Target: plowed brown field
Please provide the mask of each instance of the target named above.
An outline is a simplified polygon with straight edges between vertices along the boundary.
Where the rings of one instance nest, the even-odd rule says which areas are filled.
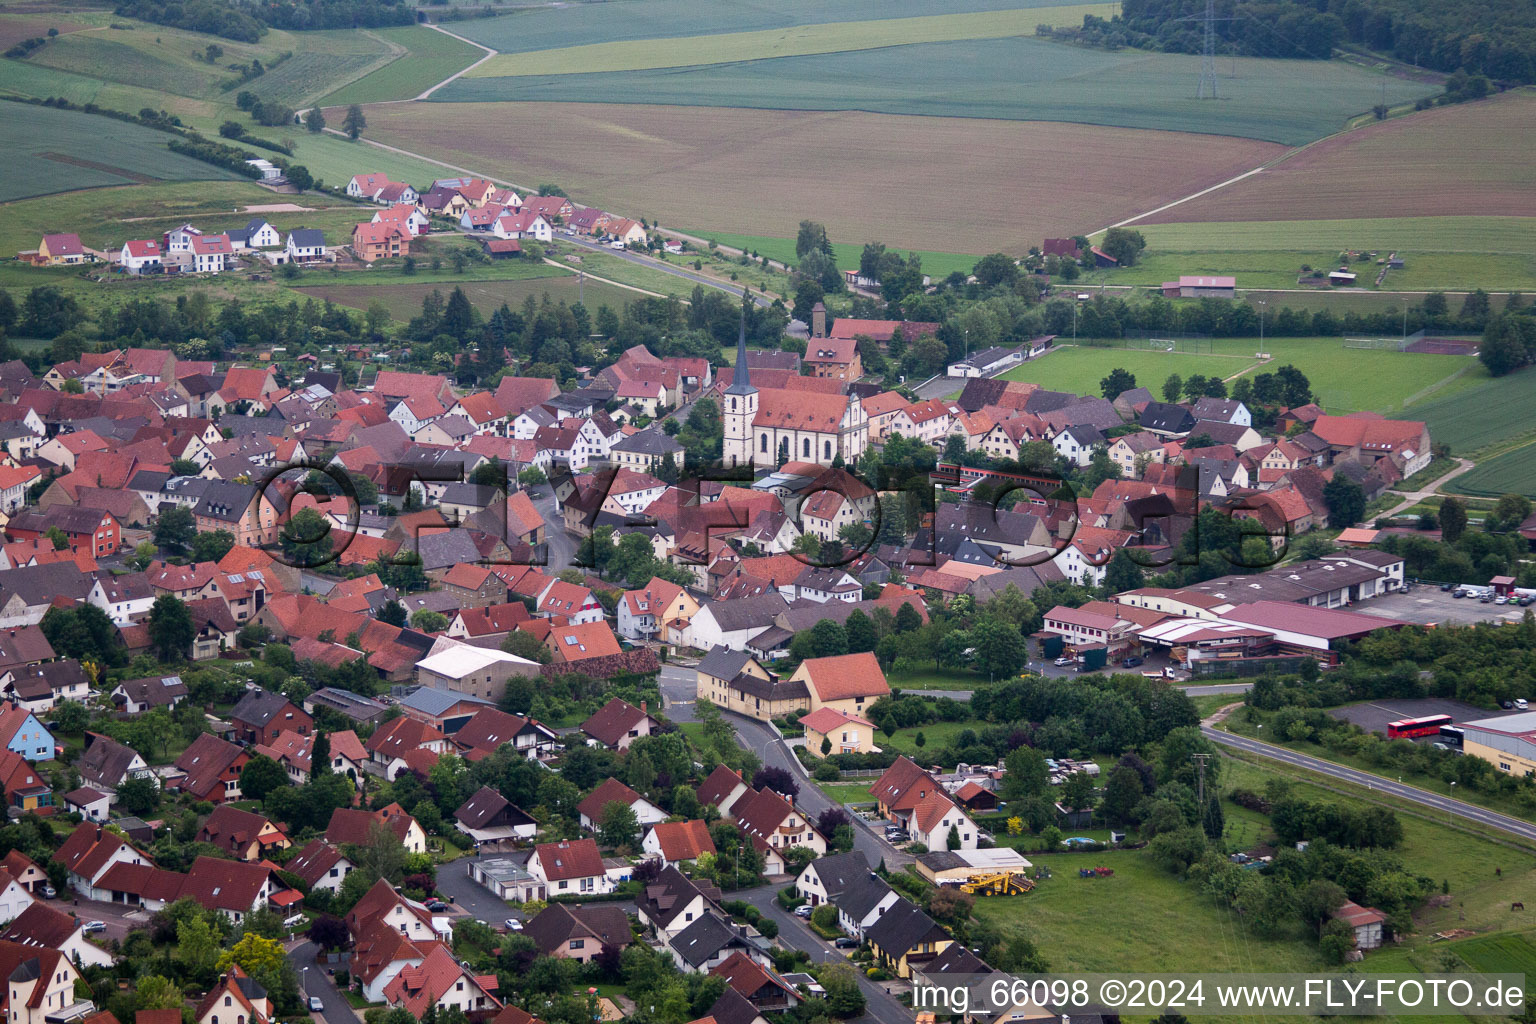
[[[791,238],[800,219],[822,220],[836,240],[944,251],[1022,253],[1044,237],[1084,233],[1205,188],[1275,158],[1284,146],[1237,138],[1056,123],[880,115],[857,112],[794,112],[697,107],[540,103],[422,103],[368,107],[369,138],[530,186],[555,181],[580,201],[682,227]]]
[[[1532,125],[1536,123],[1536,95],[1521,91],[1481,101],[1419,112],[1324,140],[1237,184],[1147,218],[1143,223],[1288,220],[1486,215],[1536,216],[1536,161],[1532,161]]]

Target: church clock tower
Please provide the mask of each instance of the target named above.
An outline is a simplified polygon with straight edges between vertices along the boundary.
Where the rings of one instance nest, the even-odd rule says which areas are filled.
[[[752,429],[758,406],[758,390],[751,385],[747,363],[745,340],[745,306],[743,306],[734,373],[732,385],[724,391],[723,428],[723,443],[722,454],[725,465],[731,467],[750,464],[753,460]]]

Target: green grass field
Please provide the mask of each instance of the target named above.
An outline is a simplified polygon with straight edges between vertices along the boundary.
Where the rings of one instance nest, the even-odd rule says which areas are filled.
[[[482,55],[478,49],[438,31],[423,27],[402,27],[375,30],[374,34],[388,42],[406,48],[404,54],[324,97],[321,102],[327,106],[413,98],[427,89],[470,65]]]
[[[1490,217],[1415,217],[1348,220],[1307,220],[1133,225],[1147,240],[1150,252],[1160,249],[1179,251],[1296,251],[1319,249],[1336,253],[1341,250],[1402,250],[1407,257],[1416,252],[1509,252],[1536,255],[1536,218]]]
[[[1235,74],[1223,77],[1224,101],[1217,107],[1194,99],[1199,56],[1092,50],[1026,37],[913,44],[827,54],[779,57],[689,68],[565,75],[460,79],[434,94],[434,101],[566,101],[798,110],[864,110],[878,113],[1067,122],[1228,135],[1299,145],[1343,128],[1350,117],[1379,101],[1384,83],[1389,104],[1409,102],[1434,90],[1426,84],[1379,77],[1339,62],[1312,62],[1302,71],[1294,61],[1237,58]]]
[[[1507,493],[1517,493],[1536,498],[1536,444],[1527,444],[1478,464],[1471,470],[1448,483],[1444,489],[1473,496],[1494,497]]]
[[[1403,416],[1426,421],[1433,437],[1450,445],[1455,454],[1465,455],[1536,432],[1536,421],[1531,412],[1532,389],[1536,386],[1536,371],[1525,370],[1499,378],[1479,377],[1475,384],[1451,397],[1437,397],[1411,407]]]
[[[508,54],[630,40],[653,40],[716,33],[731,33],[816,24],[1050,6],[1049,0],[1039,3],[1019,0],[846,0],[833,6],[814,0],[781,0],[769,6],[749,0],[718,0],[704,5],[692,0],[650,0],[643,4],[592,5],[573,4],[529,10],[512,16],[459,22],[452,27],[454,32]]]
[[[1525,936],[1507,933],[1502,933],[1455,943],[1450,949],[1475,970],[1484,973],[1521,973],[1536,977],[1536,948]]]
[[[862,50],[924,42],[996,38],[1032,34],[1040,23],[1055,26],[1080,25],[1085,14],[1103,15],[1113,6],[1100,3],[817,24],[739,32],[590,44],[533,52],[497,55],[466,77],[505,77],[679,68],[775,57],[798,56]]]
[[[1321,338],[1268,339],[1266,349],[1273,357],[1266,368],[1253,359],[1258,339],[1215,339],[1212,354],[1153,352],[1123,348],[1067,347],[1003,374],[1006,379],[1037,382],[1046,388],[1098,395],[1100,381],[1112,368],[1123,367],[1135,375],[1139,384],[1157,392],[1168,375],[1199,373],[1227,378],[1244,372],[1257,373],[1290,363],[1308,376],[1319,402],[1331,412],[1368,410],[1386,412],[1401,410],[1404,400],[1430,387],[1450,380],[1436,395],[1454,394],[1477,380],[1467,371],[1469,360],[1465,357],[1344,348],[1341,340]]]
[[[307,167],[315,177],[328,184],[344,184],[354,175],[360,173],[383,172],[393,180],[408,182],[425,187],[438,178],[458,176],[456,172],[442,165],[384,150],[335,135],[310,133],[300,127],[264,130],[267,134],[290,141],[294,147],[292,160]]]
[[[0,167],[0,201],[74,190],[157,180],[203,180],[236,178],[231,172],[167,150],[170,135],[141,126],[101,116],[18,103],[6,103],[0,121],[0,146],[9,156]],[[61,218],[55,230],[73,230]]]
[[[392,275],[389,280],[390,287],[347,283],[345,278],[336,283],[317,283],[328,280],[322,272],[302,279],[294,290],[318,298],[329,298],[338,304],[366,310],[372,302],[381,302],[396,321],[406,321],[420,313],[422,300],[432,290],[439,290],[446,296],[457,283],[450,275],[435,283],[401,283]],[[516,309],[529,294],[540,300],[547,293],[553,301],[577,302],[579,291],[575,274],[522,279],[464,282],[460,284],[469,300],[487,316],[504,302]],[[592,311],[606,304],[616,310],[642,296],[632,291],[588,281],[580,291],[584,303]]]
[[[96,248],[120,244],[128,238],[149,237],[176,224],[169,222],[189,220],[211,226],[241,226],[252,216],[244,212],[246,206],[283,202],[316,207],[332,205],[322,196],[278,196],[244,179],[200,182],[194,185],[159,183],[80,191],[42,198],[20,200],[0,205],[0,253],[35,247],[42,232],[67,230],[77,232],[85,245]],[[280,220],[318,219],[301,213],[268,214],[275,226]],[[353,223],[372,212],[362,207],[345,208]]]
[[[688,234],[724,245],[755,253],[792,266],[798,262],[794,239],[747,235],[687,228],[682,230]],[[977,255],[916,250],[921,259],[924,272],[936,280],[956,271],[969,274],[981,256]],[[863,243],[841,243],[833,242],[834,256],[839,269],[858,269]]]

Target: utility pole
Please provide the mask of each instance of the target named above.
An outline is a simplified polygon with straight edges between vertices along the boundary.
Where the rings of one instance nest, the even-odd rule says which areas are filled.
[[[1217,99],[1216,82],[1214,32],[1214,0],[1206,0],[1204,19],[1204,40],[1200,76],[1197,88],[1197,99]]]
[[[1198,802],[1202,824],[1206,814],[1206,804],[1204,794],[1204,778],[1206,766],[1210,755],[1206,753],[1195,753],[1190,756],[1197,763],[1198,775]]]
[[[1267,301],[1260,299],[1257,303],[1259,307],[1260,341],[1259,356],[1263,359],[1264,353],[1264,318]]]

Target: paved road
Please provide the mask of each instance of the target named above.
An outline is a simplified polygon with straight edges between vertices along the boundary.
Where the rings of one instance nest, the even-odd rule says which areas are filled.
[[[847,810],[831,800],[809,779],[794,754],[769,726],[754,719],[729,712],[725,715],[735,728],[738,742],[756,754],[765,765],[773,765],[789,771],[801,784],[797,804],[812,821],[826,809],[834,806]],[[696,673],[691,667],[668,665],[661,670],[659,682],[667,717],[675,722],[698,721],[694,711],[697,690]],[[891,870],[911,862],[913,858],[885,841],[868,822],[850,813],[854,826],[855,848],[863,852],[873,866],[883,861]]]
[[[779,940],[785,945],[809,954],[814,964],[848,962],[846,957],[828,942],[810,930],[806,922],[783,909],[774,898],[778,890],[772,886],[730,893],[733,898],[745,899],[779,924]],[[858,1019],[872,1019],[880,1024],[910,1024],[914,1012],[886,991],[884,984],[871,981],[861,972],[854,970],[867,1001],[866,1015]]]
[[[39,901],[52,909],[68,914],[74,914],[81,922],[102,921],[106,926],[106,930],[93,936],[99,941],[115,939],[121,942],[132,929],[146,927],[151,915],[139,907],[72,897],[71,891],[66,890],[61,899]]]
[[[739,297],[745,292],[742,287],[725,284],[717,280],[667,262],[626,250],[613,250],[606,245],[575,236],[561,234],[556,240],[595,251],[601,251],[639,265],[671,274],[710,288],[721,290]],[[771,305],[771,301],[758,292],[752,291],[754,304],[763,307]]]
[[[1336,779],[1364,786],[1417,804],[1427,809],[1486,825],[1522,839],[1536,841],[1536,824],[1376,775],[1316,758],[1284,748],[1203,725],[1202,730],[1206,737],[1215,743],[1309,770]]]
[[[563,518],[557,509],[552,489],[545,485],[540,488],[542,496],[532,501],[546,524],[545,541],[547,563],[542,569],[552,575],[572,565],[577,551],[577,541],[565,530]]]
[[[1402,510],[1417,504],[1432,495],[1437,494],[1440,488],[1456,477],[1472,469],[1474,464],[1471,460],[1459,457],[1455,459],[1456,465],[1452,470],[1430,482],[1429,486],[1416,491],[1404,493],[1399,503],[1386,512],[1382,513],[1382,517],[1392,517]]]
[[[318,997],[323,1005],[323,1024],[351,1024],[360,1018],[338,989],[324,967],[315,961],[319,948],[309,940],[304,940],[290,949],[288,957],[299,974],[301,986],[305,1001],[311,996]]]

